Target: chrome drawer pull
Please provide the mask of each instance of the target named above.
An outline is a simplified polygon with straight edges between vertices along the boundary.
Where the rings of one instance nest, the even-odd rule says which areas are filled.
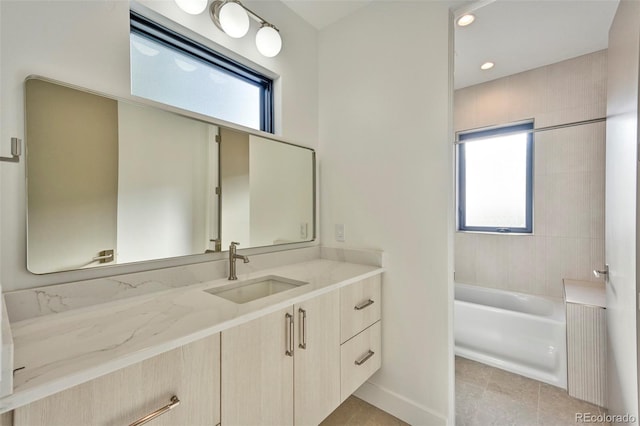
[[[170,398],[171,403],[153,412],[129,425],[130,426],[139,426],[144,424],[166,413],[174,408],[180,404],[180,400],[175,395]]]
[[[354,307],[355,310],[361,310],[375,303],[374,302],[374,301],[370,299],[368,299],[368,300],[359,304]]]
[[[293,357],[294,349],[294,342],[293,344],[294,336],[294,329],[293,316],[287,312],[285,316],[285,321],[287,329],[286,334],[287,332],[287,339],[286,346],[285,355]]]
[[[299,308],[299,316],[301,324],[300,331],[301,334],[300,339],[301,343],[299,343],[299,348],[304,349],[306,349],[306,310]]]
[[[365,355],[360,359],[355,361],[355,365],[357,365],[359,366],[363,364],[368,360],[375,354],[374,351],[368,350],[367,354]]]

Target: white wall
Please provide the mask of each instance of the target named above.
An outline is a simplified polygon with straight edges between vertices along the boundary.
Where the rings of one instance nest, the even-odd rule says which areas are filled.
[[[640,178],[638,163],[639,124],[640,28],[640,2],[633,0],[621,0],[609,32],[609,60],[607,90],[606,164],[606,259],[609,266],[609,275],[606,287],[607,369],[608,412],[613,415],[632,415],[636,420],[628,423],[638,425],[639,406],[638,401],[638,343],[640,319],[638,313],[639,282],[638,265],[640,258],[638,228],[640,220],[640,199],[638,195],[638,185]],[[618,425],[625,422],[611,422]]]
[[[7,142],[13,135],[24,139],[23,94],[23,81],[27,75],[36,74],[121,97],[129,96],[129,2],[116,0],[94,1],[20,1],[2,0],[0,4],[0,71],[2,78],[0,85],[2,96],[0,102],[0,141]],[[249,6],[279,27],[284,41],[282,53],[274,58],[263,58],[256,52],[251,36],[237,41],[220,34],[205,14],[195,17],[182,13],[172,0],[145,3],[163,15],[176,20],[202,34],[201,40],[214,45],[207,37],[241,57],[247,57],[272,73],[280,76],[277,82],[276,128],[279,134],[293,141],[315,147],[318,135],[317,32],[280,2],[274,1],[246,2]],[[25,177],[24,160],[18,165],[2,166],[2,220],[0,227],[2,238],[2,279],[5,291],[147,269],[151,266],[137,265],[123,266],[116,269],[83,271],[42,276],[34,276],[26,271],[25,220]],[[174,261],[153,263],[154,268],[173,265]]]
[[[450,375],[453,369],[449,338],[450,318],[449,288],[453,269],[449,256],[453,224],[450,198],[453,172],[450,117],[449,12],[445,2],[373,2],[352,15],[322,30],[320,34],[320,136],[321,240],[325,245],[342,246],[333,237],[334,224],[345,224],[346,246],[381,248],[387,255],[387,269],[383,281],[383,367],[358,394],[411,424],[444,424],[450,414]]]
[[[117,229],[117,263],[123,263],[202,253],[208,248],[208,196],[215,196],[208,191],[210,149],[217,149],[215,139],[215,126],[157,109],[137,106],[126,102],[118,102],[118,137],[119,143]]]
[[[562,278],[602,282],[592,275],[592,270],[604,266],[605,146],[605,122],[592,124],[536,133],[534,137],[534,235],[505,235],[459,232],[455,236],[455,277],[458,282],[559,298],[563,296]],[[454,130],[459,131],[534,119],[536,128],[606,117],[607,54],[604,50],[455,91]]]
[[[2,284],[3,280],[2,267],[2,244],[0,244],[0,293],[2,293]],[[2,183],[2,173],[0,170],[0,224],[2,223]],[[6,144],[4,148],[0,143],[0,152],[2,156],[9,156],[9,154],[6,150]],[[3,74],[2,69],[2,59],[0,54],[0,82],[2,81]],[[0,48],[2,50],[4,37],[0,29]],[[0,302],[0,318],[2,318],[4,306]],[[1,82],[0,84],[0,99],[3,99],[3,89]],[[0,241],[4,240],[3,239],[2,226],[0,225]],[[3,366],[2,359],[2,351],[0,351],[0,366]],[[2,22],[2,7],[0,7],[0,22]],[[0,332],[0,347],[2,347],[2,335]],[[4,134],[2,134],[0,130],[0,141],[3,140]],[[0,367],[0,381],[2,381],[2,370]],[[2,128],[2,120],[0,116],[0,129]],[[7,379],[3,382],[6,383]]]

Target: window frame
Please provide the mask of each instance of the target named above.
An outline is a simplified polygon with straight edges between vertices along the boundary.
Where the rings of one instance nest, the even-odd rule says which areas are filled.
[[[458,231],[469,232],[478,232],[508,234],[533,234],[533,183],[534,149],[534,121],[527,121],[495,127],[461,132],[457,133],[457,145],[458,187],[457,193]],[[526,161],[525,227],[477,226],[466,226],[466,174],[465,143],[478,143],[490,137],[527,132]]]
[[[130,10],[130,32],[156,42],[207,63],[220,70],[234,77],[254,85],[260,89],[260,126],[259,130],[274,134],[274,99],[273,80],[239,62],[225,56],[202,44],[188,38],[181,34],[159,24],[133,10]]]

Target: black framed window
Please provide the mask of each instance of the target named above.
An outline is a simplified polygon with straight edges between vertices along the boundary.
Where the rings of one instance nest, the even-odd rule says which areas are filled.
[[[533,122],[528,122],[487,129],[458,133],[458,229],[462,231],[497,232],[504,233],[533,233]]]
[[[273,80],[244,65],[176,32],[164,27],[131,10],[130,14],[131,74],[131,94],[267,132],[273,133]]]

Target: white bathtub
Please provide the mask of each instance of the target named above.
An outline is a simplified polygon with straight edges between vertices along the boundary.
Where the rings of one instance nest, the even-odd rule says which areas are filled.
[[[490,365],[566,389],[567,380],[566,325],[564,305],[562,301],[554,299],[455,283],[454,321],[455,353],[460,356]]]

